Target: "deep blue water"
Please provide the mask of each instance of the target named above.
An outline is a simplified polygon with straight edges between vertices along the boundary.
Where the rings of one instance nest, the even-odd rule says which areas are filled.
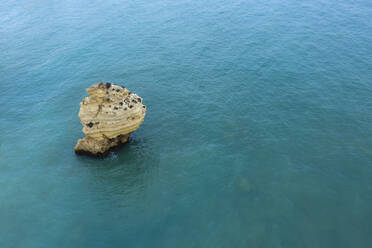
[[[14,1],[2,0],[0,6],[0,247],[50,248],[57,247],[309,247],[372,247],[372,2],[368,0],[268,0],[144,1],[75,1]],[[145,122],[133,135],[131,142],[104,160],[75,156],[73,148],[78,138],[84,137],[77,114],[81,99],[86,95],[85,88],[100,80],[121,84],[143,97],[148,108]]]

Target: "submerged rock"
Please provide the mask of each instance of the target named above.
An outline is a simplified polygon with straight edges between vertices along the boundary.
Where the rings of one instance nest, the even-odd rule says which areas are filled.
[[[123,86],[119,86],[109,83],[98,82],[87,89],[89,96],[84,98],[80,104],[79,117],[83,126],[82,130],[86,135],[83,139],[79,139],[74,149],[76,154],[85,154],[95,156],[104,156],[108,154],[109,150],[122,144],[127,142],[131,133],[137,129],[143,121],[146,113],[146,107],[142,104],[143,100],[137,95],[131,92]]]
[[[240,189],[246,192],[251,192],[252,188],[252,186],[250,182],[245,178],[241,178],[239,182],[239,185]]]

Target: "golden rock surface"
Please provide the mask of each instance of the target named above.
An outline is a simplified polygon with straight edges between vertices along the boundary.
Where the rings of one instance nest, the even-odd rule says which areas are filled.
[[[79,139],[74,149],[77,154],[87,154],[95,156],[104,156],[112,148],[128,141],[130,134],[137,129],[144,120],[146,112],[146,107],[142,102],[142,98],[126,89],[125,87],[107,83],[99,82],[87,88],[89,96],[84,98],[80,104],[79,117],[83,126],[82,130],[86,135],[83,139]]]

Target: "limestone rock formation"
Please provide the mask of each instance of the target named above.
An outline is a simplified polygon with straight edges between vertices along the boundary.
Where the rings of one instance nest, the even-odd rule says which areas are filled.
[[[76,154],[86,154],[96,156],[105,156],[111,148],[115,147],[127,142],[131,133],[137,129],[143,121],[146,113],[146,107],[142,102],[142,98],[126,89],[125,87],[107,83],[99,82],[87,88],[89,96],[84,98],[80,104],[79,117],[83,126],[83,131],[86,135],[83,139],[79,139],[74,149]]]

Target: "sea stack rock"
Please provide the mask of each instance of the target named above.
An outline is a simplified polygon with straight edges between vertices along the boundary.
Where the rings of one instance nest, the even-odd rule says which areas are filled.
[[[80,104],[79,117],[83,126],[82,130],[86,135],[83,139],[79,139],[74,149],[76,154],[83,154],[101,157],[107,155],[110,149],[127,142],[131,133],[137,129],[144,120],[146,112],[146,107],[142,102],[142,98],[126,89],[127,88],[109,83],[99,82],[86,89],[89,96],[84,98]]]

